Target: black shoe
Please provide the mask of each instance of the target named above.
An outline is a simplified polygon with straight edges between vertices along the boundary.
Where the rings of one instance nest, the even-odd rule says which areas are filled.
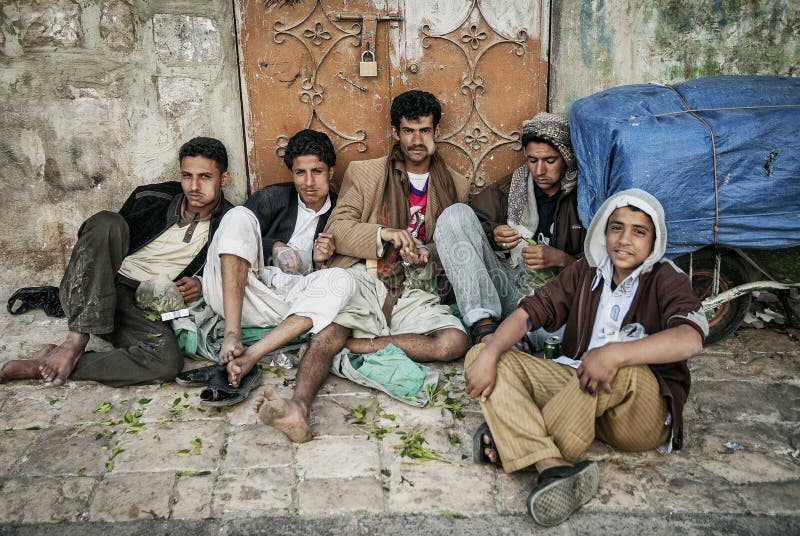
[[[597,491],[599,478],[599,470],[596,462],[585,460],[574,466],[561,466],[548,469],[540,473],[537,485],[531,492],[527,500],[528,512],[536,523],[543,526],[554,526],[566,520],[569,516],[592,498]]]

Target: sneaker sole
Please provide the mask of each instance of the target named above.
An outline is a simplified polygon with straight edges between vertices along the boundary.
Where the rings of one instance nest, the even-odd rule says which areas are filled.
[[[567,478],[559,479],[540,489],[536,489],[529,495],[527,503],[529,513],[537,524],[548,527],[556,525],[562,522],[583,505],[587,503],[597,492],[599,477],[599,470],[596,463],[590,462],[581,471]]]

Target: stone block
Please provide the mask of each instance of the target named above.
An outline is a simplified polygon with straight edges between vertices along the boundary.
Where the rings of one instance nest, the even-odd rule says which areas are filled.
[[[742,344],[749,348],[753,353],[795,353],[800,352],[800,343],[799,343],[786,334],[770,329],[751,329],[737,330],[736,336]]]
[[[344,395],[340,396],[318,396],[312,405],[311,416],[312,431],[315,436],[365,436],[370,427],[369,423],[360,428],[354,426],[350,408],[367,407],[364,422],[370,422],[374,419],[376,410],[376,401],[374,397],[365,393],[361,396]]]
[[[192,18],[186,15],[168,14],[154,14],[153,19],[153,32],[157,55],[160,61],[168,65],[173,65],[190,63],[194,59],[195,51],[193,36]]]
[[[697,419],[705,420],[736,421],[753,421],[771,423],[786,421],[797,422],[800,418],[800,387],[786,383],[770,383],[743,381],[721,381],[705,382],[693,382],[691,400]]]
[[[133,9],[128,3],[123,0],[109,0],[102,5],[100,19],[100,34],[109,48],[116,51],[125,52],[133,51],[135,44],[135,17]]]
[[[246,513],[254,515],[262,515],[265,511],[284,510],[292,507],[292,491],[295,484],[295,476],[293,467],[275,467],[271,468],[224,474],[218,480],[213,501],[213,510],[216,515],[231,513]]]
[[[745,507],[744,501],[736,494],[736,486],[704,470],[678,458],[674,458],[667,462],[640,467],[636,471],[646,495],[647,503],[657,512],[706,513],[741,513]]]
[[[361,477],[347,480],[337,479],[318,479],[301,481],[298,485],[299,514],[304,515],[336,515],[351,512],[360,512],[379,513],[383,512],[384,502],[381,480],[375,477]]]
[[[0,415],[0,420],[3,424],[3,429],[28,429],[48,426],[58,414],[58,402],[63,393],[62,389],[52,389],[48,387],[37,386],[34,390],[25,389],[15,393],[4,405]]]
[[[159,99],[159,103],[167,118],[171,119],[175,119],[185,115],[190,114],[200,108],[204,100],[206,89],[206,83],[204,80],[188,78],[157,77],[157,87]]]
[[[400,471],[392,471],[386,509],[394,513],[445,513],[470,516],[493,513],[494,507],[492,496],[492,476],[484,467],[451,465],[432,462],[402,464]]]
[[[336,437],[329,437],[324,439],[317,439],[298,445],[296,453],[296,466],[299,475],[306,479],[335,478],[353,478],[363,476],[377,476],[380,466],[377,441],[358,438]]]
[[[124,434],[119,440],[118,447],[124,450],[115,457],[114,473],[136,472],[149,467],[156,467],[163,471],[193,471],[216,470],[220,459],[220,449],[224,443],[224,423],[215,421],[195,421],[147,425],[146,429],[136,434]],[[194,443],[198,438],[201,443],[198,451],[194,450],[199,446]]]
[[[493,482],[496,490],[495,499],[496,507],[499,513],[522,514],[527,512],[527,498],[536,483],[537,475],[534,470],[525,470],[505,475],[500,467],[484,465],[486,478]]]
[[[205,408],[199,405],[202,388],[196,387],[183,387],[173,383],[168,383],[158,386],[148,386],[137,388],[137,397],[151,400],[144,407],[144,412],[141,420],[148,423],[170,421],[221,420],[225,419],[225,413],[214,408]]]
[[[0,478],[6,477],[12,474],[15,464],[19,460],[25,460],[29,454],[29,446],[40,436],[44,436],[47,432],[36,430],[9,430],[7,431],[0,431],[0,440],[2,443],[2,448],[0,448]]]
[[[220,60],[222,50],[220,36],[216,26],[212,20],[202,17],[195,17],[193,22],[195,41],[197,43],[195,60],[199,63],[217,62]]]
[[[138,410],[146,411],[146,406],[138,403],[143,397],[136,397],[128,390],[122,390],[98,384],[94,382],[68,382],[65,391],[66,395],[64,401],[60,403],[59,424],[65,425],[74,424],[99,424],[100,422],[123,419],[126,412],[134,413]]]
[[[90,510],[90,520],[95,521],[124,521],[138,519],[166,519],[169,515],[170,499],[176,476],[173,472],[162,473],[141,473],[113,474],[107,475],[97,488]]]
[[[64,48],[83,46],[84,33],[81,24],[81,8],[79,2],[72,0],[32,0],[12,3],[4,10],[18,30],[22,47],[47,46],[52,46]]]
[[[227,472],[250,469],[292,465],[294,446],[284,434],[276,429],[262,424],[248,426],[236,427],[233,432],[226,434],[226,454],[222,463],[223,470]]]
[[[65,479],[50,478],[9,480],[2,483],[2,499],[0,503],[0,523],[58,523],[64,521],[76,521],[81,519],[83,513],[87,510],[92,491],[96,483],[94,479],[86,477],[73,477]]]
[[[186,475],[178,476],[171,519],[203,519],[212,517],[211,502],[214,490],[215,474],[194,476]]]
[[[105,462],[112,456],[111,451],[116,441],[113,437],[109,440],[94,440],[96,434],[109,432],[108,428],[91,426],[89,427],[58,427],[50,429],[37,436],[37,441],[26,453],[20,462],[19,473],[27,476],[74,475],[78,474],[97,475],[105,471]]]
[[[649,509],[646,494],[637,474],[635,468],[621,464],[599,463],[600,474],[598,491],[594,498],[584,506],[584,511],[605,512],[641,512]]]
[[[800,481],[778,482],[750,485],[737,488],[737,492],[743,499],[747,507],[747,511],[752,514],[760,514],[772,516],[784,515],[797,516],[800,509],[798,505],[798,497],[800,497]]]

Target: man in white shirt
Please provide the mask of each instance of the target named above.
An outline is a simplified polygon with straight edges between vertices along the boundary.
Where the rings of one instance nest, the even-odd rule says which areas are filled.
[[[224,339],[219,354],[219,362],[227,365],[228,381],[236,387],[262,357],[306,332],[317,333],[329,325],[350,297],[354,288],[351,276],[341,269],[322,270],[311,273],[314,268],[323,268],[335,251],[333,236],[322,232],[337,197],[329,188],[335,169],[335,151],[327,134],[307,129],[296,133],[288,142],[283,160],[293,175],[293,182],[270,185],[253,194],[243,207],[235,207],[223,219],[210,247],[203,282],[204,297],[211,308],[225,319]],[[245,348],[241,342],[243,327],[274,327],[256,344]]]

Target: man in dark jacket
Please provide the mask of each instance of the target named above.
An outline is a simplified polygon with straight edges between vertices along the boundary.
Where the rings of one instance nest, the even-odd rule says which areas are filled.
[[[474,343],[495,330],[498,322],[514,310],[520,298],[530,293],[529,278],[532,272],[563,268],[574,262],[582,252],[585,231],[578,217],[576,189],[577,169],[566,119],[555,114],[539,113],[534,118],[523,123],[521,140],[527,162],[510,175],[495,182],[483,190],[471,203],[471,207],[461,204],[450,206],[442,214],[434,236],[442,264],[451,283],[465,324],[471,327]]]
[[[335,169],[336,156],[333,145],[326,134],[305,128],[293,136],[287,145],[283,160],[294,177],[292,183],[270,185],[253,194],[244,207],[236,207],[226,215],[215,238],[210,245],[203,286],[205,299],[211,309],[225,320],[224,336],[219,354],[219,362],[227,365],[229,383],[238,387],[262,357],[306,332],[317,333],[330,325],[353,292],[352,277],[340,268],[312,271],[316,268],[324,268],[336,249],[333,237],[323,231],[337,196],[329,188]],[[242,327],[274,328],[256,343],[245,349],[242,343]],[[245,382],[247,389],[254,380],[252,373]]]
[[[44,379],[60,386],[69,378],[77,380],[94,380],[113,386],[120,386],[172,380],[183,368],[183,357],[169,323],[148,320],[145,313],[135,305],[135,291],[140,282],[164,275],[174,281],[187,304],[202,296],[202,283],[198,276],[204,265],[208,247],[224,213],[233,206],[223,198],[222,189],[229,179],[227,153],[223,144],[214,138],[193,138],[181,147],[179,154],[181,180],[137,187],[118,213],[102,211],[87,219],[81,227],[59,290],[61,304],[67,316],[69,332],[62,345],[45,345],[33,359],[9,361],[0,371],[0,382],[12,379]],[[91,333],[112,342],[114,349],[106,351],[85,351]]]

